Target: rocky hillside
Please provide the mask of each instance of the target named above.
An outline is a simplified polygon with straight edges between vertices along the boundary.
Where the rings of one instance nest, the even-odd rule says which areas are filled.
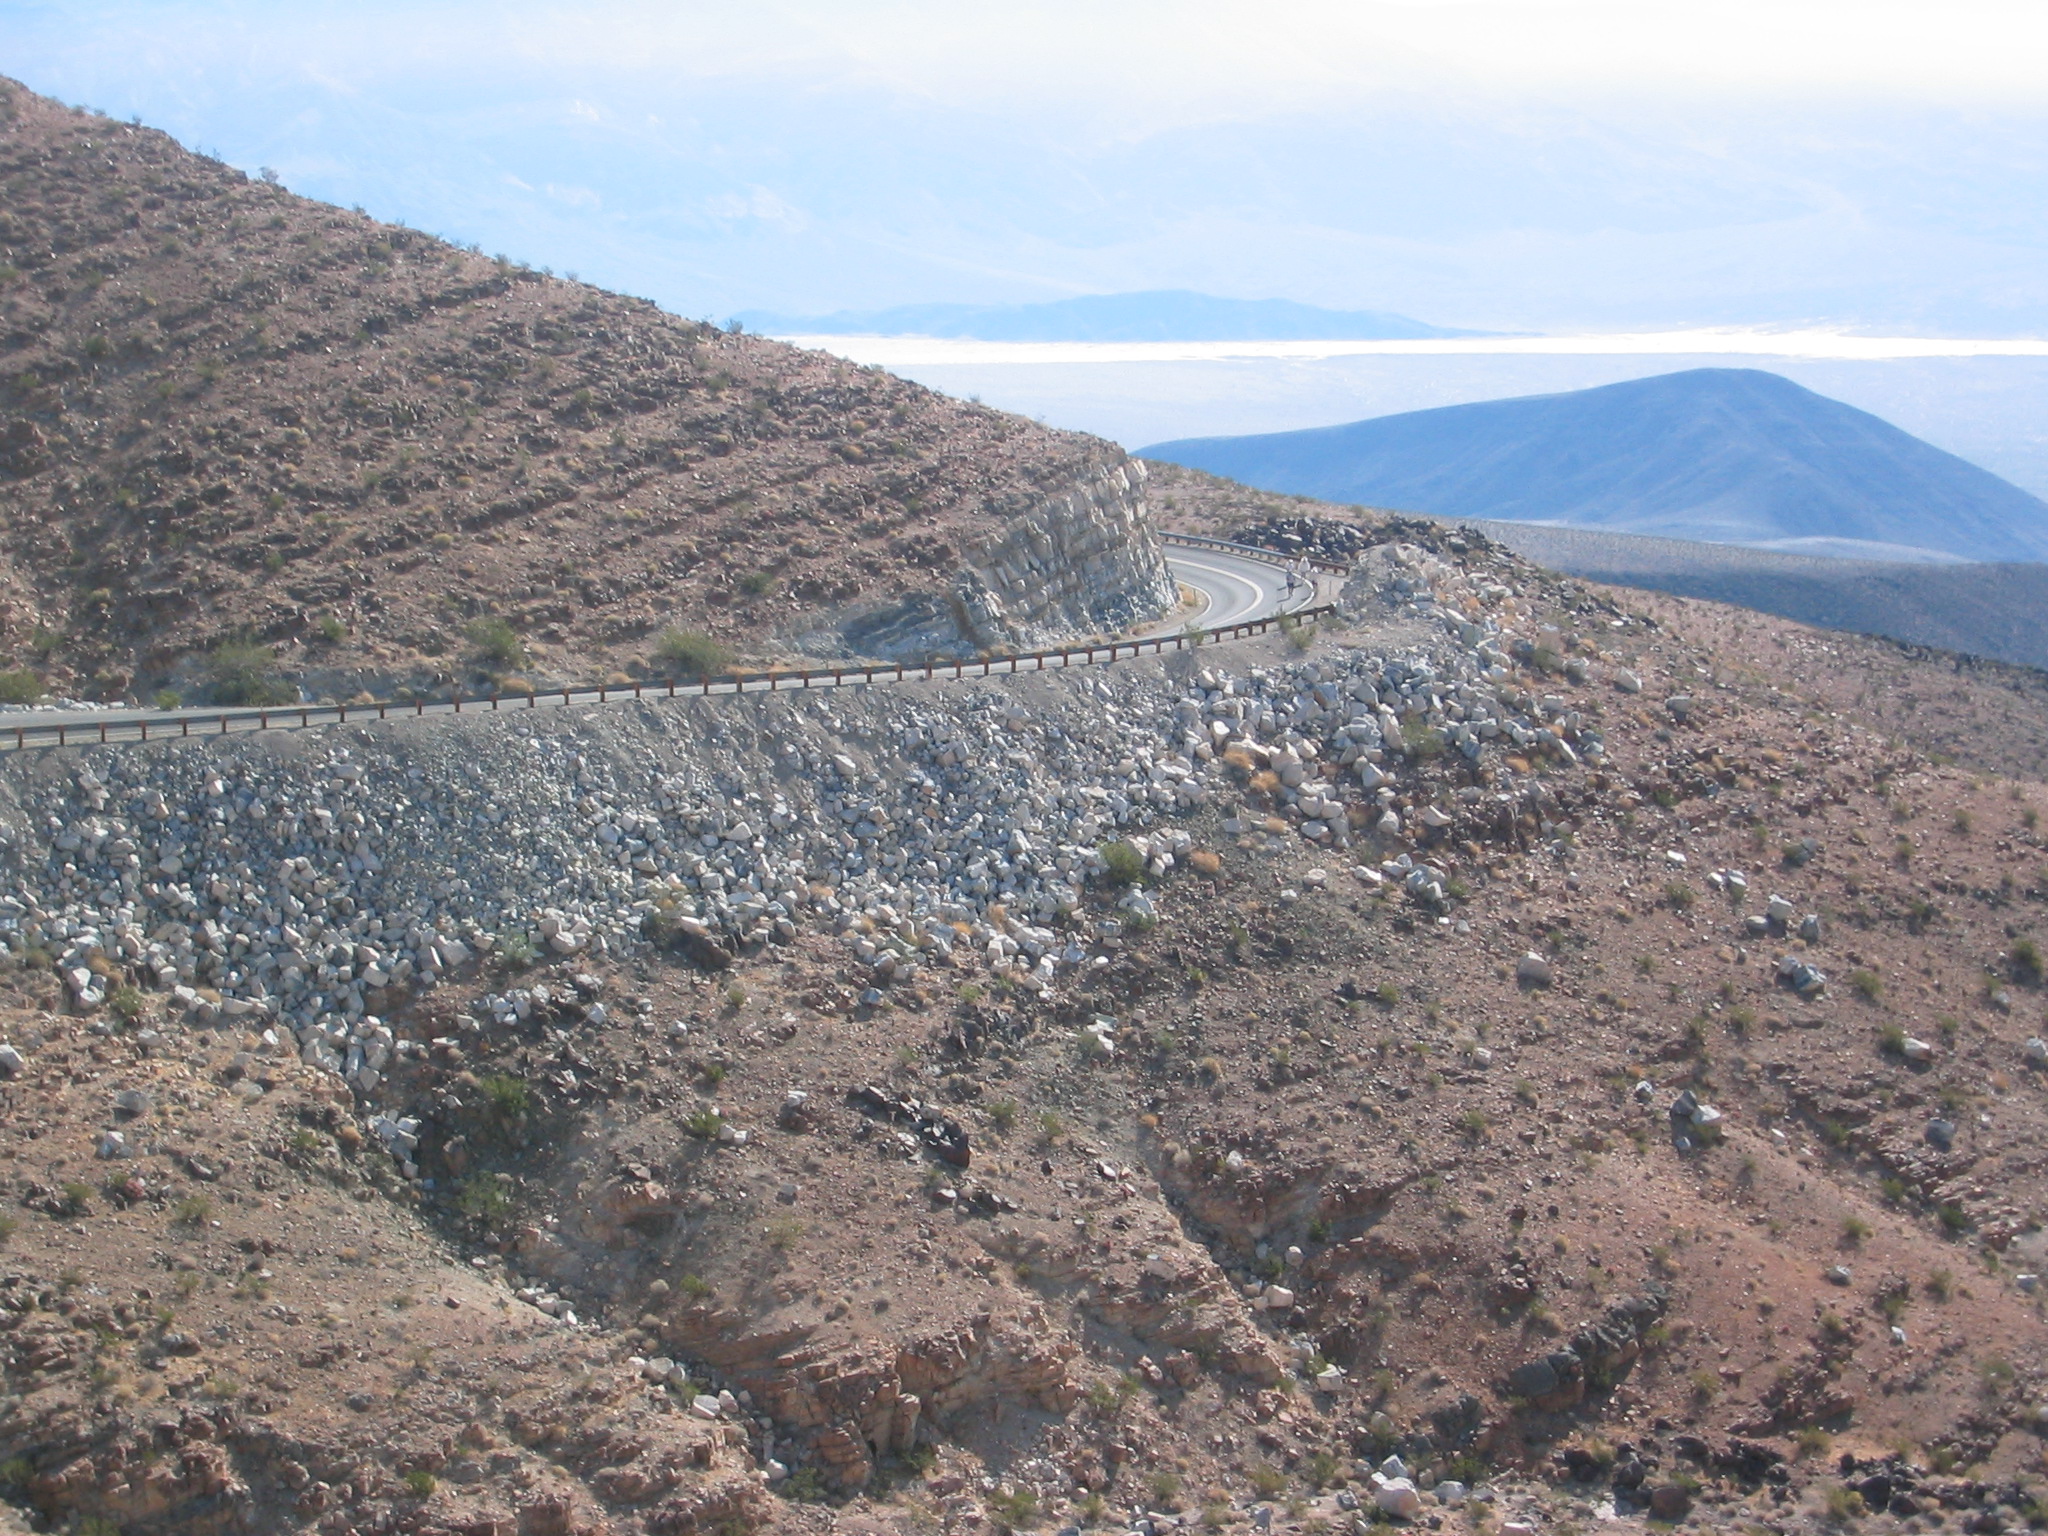
[[[1373,1515],[1440,1530],[1651,1529],[2014,1528],[2039,1515],[2045,1081],[2040,752],[2048,706],[2002,679],[1709,606],[1577,586],[1464,537],[1390,525],[1364,550],[1329,629],[1094,671],[820,696],[697,700],[7,758],[2,766],[0,1187],[16,1207],[0,1268],[0,1480],[37,1519],[133,1529],[564,1532],[1149,1530],[1332,1531]]]
[[[1139,475],[1112,444],[1054,431],[820,355],[682,320],[635,301],[290,195],[141,128],[74,111],[0,82],[0,662],[65,692],[97,697],[333,696],[658,672],[728,655],[954,654],[1118,629],[1171,603],[1172,586],[1147,531]]]

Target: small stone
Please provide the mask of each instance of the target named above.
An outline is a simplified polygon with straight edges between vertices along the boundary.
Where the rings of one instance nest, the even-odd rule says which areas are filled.
[[[1516,982],[1524,988],[1547,988],[1554,983],[1554,970],[1546,958],[1532,951],[1525,954],[1516,965]]]
[[[19,1076],[26,1066],[26,1060],[20,1051],[11,1044],[0,1044],[0,1073],[10,1078]],[[2044,1046],[2044,1059],[2048,1059],[2048,1046]],[[2034,1044],[2042,1044],[2037,1040]]]
[[[117,1113],[128,1118],[138,1118],[148,1115],[154,1106],[150,1095],[139,1090],[129,1089],[116,1094],[114,1104]]]
[[[1824,1273],[1824,1278],[1830,1283],[1837,1286],[1846,1287],[1852,1284],[1853,1274],[1849,1267],[1842,1265],[1838,1265],[1828,1268]]]
[[[1930,1043],[1916,1037],[1908,1036],[1901,1042],[1900,1050],[1903,1057],[1910,1062],[1923,1064],[1932,1060],[1934,1053],[1934,1048]]]
[[[1684,1487],[1675,1483],[1663,1483],[1654,1488],[1650,1495],[1650,1510],[1656,1518],[1669,1521],[1682,1518],[1691,1507],[1691,1496]]]
[[[1940,1118],[1929,1120],[1924,1132],[1925,1141],[1940,1150],[1945,1151],[1952,1149],[1957,1131],[1956,1123]]]
[[[108,1160],[123,1158],[129,1155],[129,1149],[124,1134],[114,1130],[108,1130],[103,1132],[99,1141],[96,1154],[99,1158]]]

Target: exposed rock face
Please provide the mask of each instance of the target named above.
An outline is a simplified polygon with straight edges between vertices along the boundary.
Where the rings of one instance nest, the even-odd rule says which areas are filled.
[[[1002,1319],[984,1311],[931,1336],[900,1345],[836,1353],[803,1340],[800,1334],[735,1332],[736,1314],[695,1307],[677,1315],[664,1333],[701,1359],[717,1363],[773,1419],[778,1440],[824,1471],[835,1487],[854,1490],[867,1484],[878,1458],[908,1450],[916,1443],[921,1418],[945,1425],[989,1400],[1023,1401],[1052,1414],[1065,1413],[1079,1395],[1068,1369],[1080,1347],[1051,1329],[1042,1310]]]
[[[1167,611],[1176,599],[1176,587],[1150,523],[1143,497],[1144,468],[1137,461],[1122,459],[1088,465],[1065,489],[989,508],[995,519],[988,532],[965,549],[950,591],[926,591],[858,612],[833,633],[813,634],[803,640],[806,650],[845,650],[892,659],[951,658],[984,651],[1026,649],[1124,628]]]

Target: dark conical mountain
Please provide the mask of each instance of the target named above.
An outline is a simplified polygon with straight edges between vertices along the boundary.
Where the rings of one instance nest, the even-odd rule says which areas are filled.
[[[1452,516],[1535,522],[1808,552],[2011,561],[2048,559],[2048,503],[1877,418],[1765,371],[1703,368],[1573,392],[1445,407],[1311,430],[1165,442],[1139,452],[1275,491]]]

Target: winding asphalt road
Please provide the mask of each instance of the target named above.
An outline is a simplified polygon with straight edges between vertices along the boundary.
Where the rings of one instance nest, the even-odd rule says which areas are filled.
[[[1288,590],[1285,569],[1274,563],[1221,550],[1170,546],[1168,562],[1178,581],[1207,599],[1207,607],[1188,617],[1205,628],[1219,628],[1308,606],[1317,596],[1313,579]]]
[[[64,744],[55,737],[57,727],[66,727],[70,745],[107,744],[316,726],[384,718],[375,706],[308,705],[269,709],[129,709],[0,711],[0,751]],[[1168,563],[1177,581],[1202,599],[1202,605],[1144,633],[1147,640],[1192,627],[1208,630],[1253,622],[1311,606],[1319,595],[1313,579],[1289,588],[1285,569],[1276,559],[1234,549],[1184,544],[1168,545]],[[507,695],[496,708],[503,710],[620,703],[638,697],[632,688],[573,689],[535,696]],[[1094,664],[1114,659],[1117,653],[1105,645],[1064,658],[969,664],[968,675],[981,676]],[[390,718],[492,711],[490,700],[387,707]],[[797,686],[789,679],[772,682],[766,676],[711,686],[709,693],[765,692]],[[814,680],[807,686],[822,687],[897,681],[896,668],[877,668],[892,675],[875,679],[860,669],[848,670],[840,681]],[[913,669],[910,676],[945,676],[950,669]],[[666,696],[666,687],[646,690],[649,697]],[[1126,641],[1120,654],[1134,654]]]

